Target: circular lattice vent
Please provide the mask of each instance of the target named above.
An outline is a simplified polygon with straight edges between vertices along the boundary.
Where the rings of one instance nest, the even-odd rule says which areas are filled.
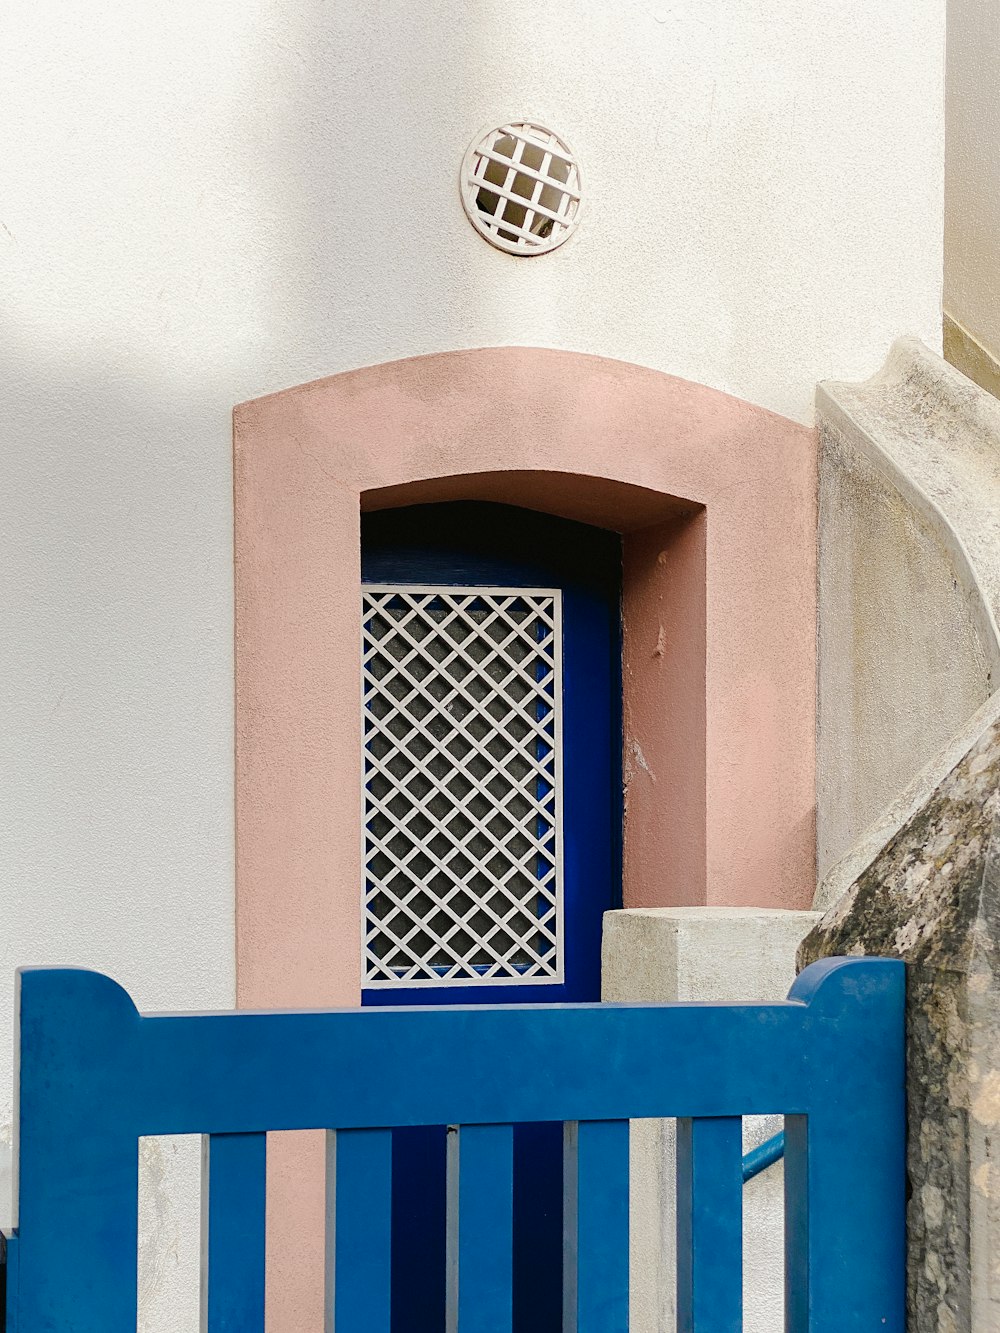
[[[462,195],[464,207],[474,227],[491,244],[512,254],[527,256],[545,253],[564,243],[577,224],[581,202],[580,168],[572,151],[563,139],[547,128],[530,122],[516,121],[480,134],[467,151],[462,170]]]

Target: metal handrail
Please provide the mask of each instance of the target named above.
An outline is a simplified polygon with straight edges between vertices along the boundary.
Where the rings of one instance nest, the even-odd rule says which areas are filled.
[[[742,1178],[744,1185],[783,1158],[785,1145],[785,1132],[779,1132],[743,1156],[742,1163]]]

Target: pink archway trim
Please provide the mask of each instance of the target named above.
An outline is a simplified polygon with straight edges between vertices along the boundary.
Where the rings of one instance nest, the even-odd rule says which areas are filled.
[[[359,513],[362,509],[446,499],[481,498],[518,504],[619,530],[624,534],[625,905],[691,904],[809,906],[814,886],[816,439],[812,430],[723,393],[634,365],[566,351],[502,348],[454,352],[388,363],[332,377],[243,404],[235,412],[237,972],[239,1004],[253,1006],[356,1004],[359,995],[360,791]],[[303,1270],[322,1258],[302,1253],[303,1232],[284,1240],[273,1227],[269,1308],[279,1329],[319,1328],[320,1303]],[[276,1193],[293,1186],[283,1169],[272,1179]]]

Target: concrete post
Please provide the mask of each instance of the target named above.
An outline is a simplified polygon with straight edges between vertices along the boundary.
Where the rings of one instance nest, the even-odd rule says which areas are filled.
[[[1000,815],[1000,722],[992,721],[924,804],[908,820],[804,941],[799,956],[800,967],[829,954],[877,954],[900,957],[907,961],[908,1164],[910,1179],[908,1214],[908,1331],[914,1333],[996,1333],[1000,1328]]]
[[[629,1002],[783,1000],[794,978],[795,948],[819,916],[814,912],[743,908],[667,908],[618,910],[605,915],[603,957],[603,999]],[[673,1333],[676,1326],[675,1281],[674,1125],[672,1121],[635,1121],[631,1127],[631,1200],[630,1333]],[[747,1185],[744,1196],[744,1328],[747,1333],[772,1333],[783,1326],[783,1186],[781,1165],[776,1165]],[[744,1120],[744,1151],[781,1129],[778,1117],[755,1117]]]

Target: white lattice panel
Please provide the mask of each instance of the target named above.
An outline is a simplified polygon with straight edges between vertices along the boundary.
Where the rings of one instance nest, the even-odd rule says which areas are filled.
[[[365,943],[365,986],[543,983],[562,980],[561,787],[561,595],[559,590],[366,584],[363,592]]]

